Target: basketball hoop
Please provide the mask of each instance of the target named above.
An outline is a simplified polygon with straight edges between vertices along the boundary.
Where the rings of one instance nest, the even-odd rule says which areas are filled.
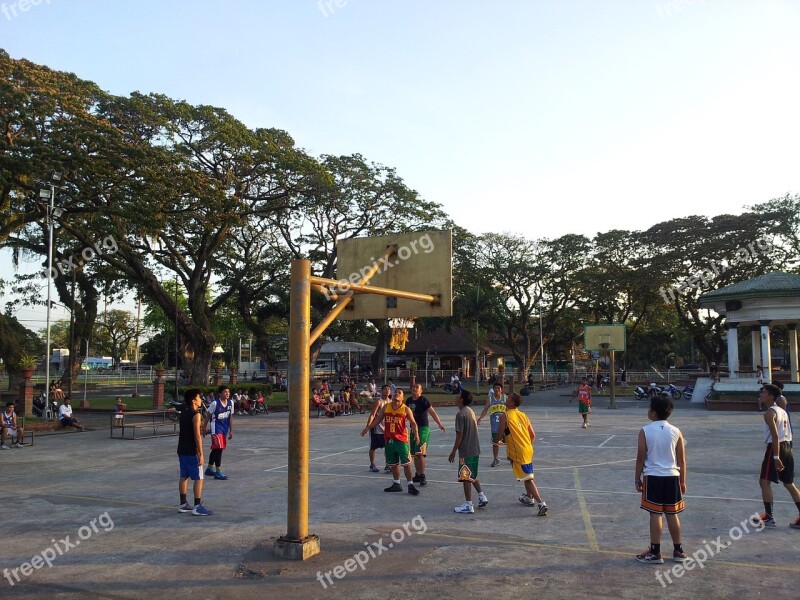
[[[392,331],[389,344],[390,348],[396,350],[403,351],[408,341],[409,335],[409,329],[414,327],[414,318],[393,318],[389,320],[389,325]]]

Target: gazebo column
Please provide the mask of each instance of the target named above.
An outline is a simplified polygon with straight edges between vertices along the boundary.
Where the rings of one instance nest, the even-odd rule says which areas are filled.
[[[763,371],[763,383],[772,383],[771,358],[771,349],[770,330],[769,326],[772,320],[760,320],[761,348],[761,355]]]
[[[728,333],[727,334],[727,343],[729,375],[730,379],[738,378],[739,363],[738,344],[738,329],[739,323],[735,322],[727,322]]]
[[[761,365],[762,360],[761,357],[761,344],[760,333],[758,329],[754,328],[751,333],[752,355],[752,363],[751,367],[754,372],[756,371],[757,365]]]
[[[798,373],[799,368],[798,359],[798,339],[797,324],[787,324],[789,334],[788,337],[790,360],[791,382],[800,382],[800,377]]]

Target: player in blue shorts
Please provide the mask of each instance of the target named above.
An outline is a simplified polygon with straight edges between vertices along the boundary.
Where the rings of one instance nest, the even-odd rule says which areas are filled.
[[[179,419],[179,438],[177,450],[180,467],[179,489],[180,499],[179,512],[185,513],[190,512],[196,516],[211,516],[213,512],[205,508],[202,503],[203,473],[203,450],[201,432],[201,417],[199,410],[202,400],[201,390],[197,389],[191,389],[186,391],[184,395],[185,409],[181,411]],[[188,479],[193,480],[194,506],[189,505],[187,501]]]

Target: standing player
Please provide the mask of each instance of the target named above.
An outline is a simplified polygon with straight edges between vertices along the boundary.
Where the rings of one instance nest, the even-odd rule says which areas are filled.
[[[414,442],[411,438],[411,453],[413,457],[415,469],[415,474],[412,481],[423,486],[427,484],[425,472],[425,460],[430,433],[429,422],[429,414],[438,425],[442,432],[447,431],[441,422],[438,415],[426,397],[422,395],[423,385],[417,382],[412,388],[412,396],[407,401],[407,405],[412,411],[419,430],[419,443]]]
[[[361,432],[362,437],[368,432],[374,421],[383,421],[384,425],[385,449],[386,462],[391,467],[394,483],[383,491],[388,492],[402,492],[403,488],[400,483],[400,465],[404,468],[409,494],[418,495],[420,491],[413,485],[411,470],[411,460],[409,451],[407,423],[411,424],[416,442],[419,443],[419,431],[411,409],[404,404],[404,392],[400,389],[396,389],[391,403],[384,405]]]
[[[209,462],[205,474],[219,480],[225,480],[229,478],[221,470],[221,462],[222,452],[227,446],[227,441],[232,439],[232,418],[234,411],[234,404],[230,399],[230,389],[226,386],[219,386],[219,400],[212,402],[208,409],[208,413],[203,421],[203,432],[209,430],[211,434],[211,451],[209,457]]]
[[[180,500],[179,511],[183,513],[190,512],[196,516],[211,516],[213,512],[205,508],[202,502],[203,474],[203,450],[201,432],[201,416],[199,410],[202,400],[201,392],[198,388],[185,391],[184,397],[185,409],[180,412],[179,421],[180,428],[177,452],[180,466],[179,489]],[[194,506],[189,505],[187,501],[188,482],[190,478],[193,482]]]
[[[535,440],[535,432],[526,414],[519,410],[523,398],[517,393],[513,393],[508,396],[506,403],[507,412],[501,413],[499,426],[501,431],[505,436],[507,458],[512,461],[512,467],[514,474],[519,481],[523,481],[526,492],[519,497],[519,501],[528,506],[538,506],[538,516],[547,516],[548,508],[539,491],[534,481],[534,471],[532,461],[534,453],[533,444]]]
[[[474,508],[472,500],[472,487],[474,486],[478,494],[478,508],[485,508],[488,504],[488,499],[482,491],[478,478],[478,472],[480,449],[476,418],[474,413],[469,406],[473,400],[471,393],[463,389],[458,399],[459,410],[455,420],[456,439],[448,460],[454,462],[456,451],[459,455],[459,465],[458,478],[463,484],[465,499],[464,504],[454,508],[455,513],[468,514],[474,513]]]
[[[375,454],[377,449],[384,449],[385,445],[383,421],[375,421],[374,425],[370,430],[370,447],[369,451],[370,467],[370,471],[376,473],[380,471],[375,462]],[[391,402],[390,396],[391,392],[391,387],[385,384],[382,388],[380,397],[375,397],[372,410],[368,418],[367,427],[374,420],[377,414],[383,406]],[[384,471],[389,471],[392,469],[387,464]]]
[[[685,507],[682,495],[686,493],[686,461],[684,440],[680,430],[667,422],[673,408],[669,395],[663,394],[651,399],[648,417],[652,422],[639,431],[635,473],[635,489],[642,494],[640,507],[650,513],[649,528],[650,546],[647,551],[635,557],[637,561],[645,563],[663,564],[660,545],[663,528],[662,513],[666,517],[669,533],[674,545],[673,558],[674,562],[683,562],[689,557],[683,550],[681,540],[681,527],[678,515]]]
[[[493,386],[488,395],[485,406],[480,416],[477,420],[479,426],[488,411],[490,418],[491,436],[493,455],[493,461],[490,467],[495,467],[500,464],[499,457],[499,446],[503,439],[502,430],[500,427],[500,417],[506,410],[506,397],[503,391],[503,384],[498,381]]]
[[[760,401],[766,409],[764,416],[764,436],[767,447],[762,463],[759,482],[761,489],[765,512],[758,517],[754,519],[754,524],[766,527],[776,527],[773,515],[773,494],[770,483],[782,482],[791,495],[800,513],[800,490],[793,484],[794,470],[794,464],[791,444],[792,440],[792,434],[787,413],[777,405],[776,401],[781,394],[780,388],[772,384],[765,384],[762,389],[760,395]],[[800,515],[789,526],[795,529],[800,529]]]
[[[591,411],[591,388],[589,384],[589,377],[583,379],[576,393],[578,400],[578,410],[583,419],[582,428],[587,428],[589,423],[588,420],[588,415]],[[575,395],[570,401],[575,398]]]

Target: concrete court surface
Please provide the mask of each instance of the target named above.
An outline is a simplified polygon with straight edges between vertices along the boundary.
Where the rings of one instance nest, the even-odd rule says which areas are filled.
[[[109,440],[106,416],[94,420],[95,431],[37,437],[36,446],[0,452],[0,501],[3,509],[0,569],[9,569],[0,581],[0,598],[382,598],[479,598],[502,597],[575,598],[800,598],[800,532],[787,526],[798,512],[785,488],[775,488],[777,529],[743,532],[740,523],[763,509],[757,479],[763,449],[761,416],[756,413],[710,413],[677,400],[672,420],[687,438],[688,472],[687,510],[682,514],[684,549],[708,560],[677,577],[670,571],[676,564],[642,565],[632,558],[648,544],[648,520],[633,486],[636,435],[646,420],[645,404],[622,400],[617,411],[607,409],[608,399],[596,400],[589,430],[581,429],[576,406],[556,390],[528,397],[523,406],[536,428],[536,480],[551,510],[545,518],[516,500],[521,490],[506,461],[492,469],[488,422],[480,426],[482,454],[479,475],[491,504],[472,515],[455,514],[452,508],[463,501],[461,486],[447,456],[452,445],[455,407],[439,410],[448,431],[432,430],[427,467],[429,483],[418,497],[382,492],[391,477],[367,472],[367,438],[358,437],[367,415],[311,419],[310,531],[321,537],[322,553],[304,563],[279,561],[272,557],[273,541],[286,531],[286,477],[287,413],[234,418],[234,439],[222,458],[229,481],[206,480],[203,497],[215,515],[206,519],[178,513],[176,437],[135,441]],[[11,572],[36,556],[45,557],[28,576],[18,570],[19,583]],[[665,527],[662,544],[667,557],[672,547]]]

